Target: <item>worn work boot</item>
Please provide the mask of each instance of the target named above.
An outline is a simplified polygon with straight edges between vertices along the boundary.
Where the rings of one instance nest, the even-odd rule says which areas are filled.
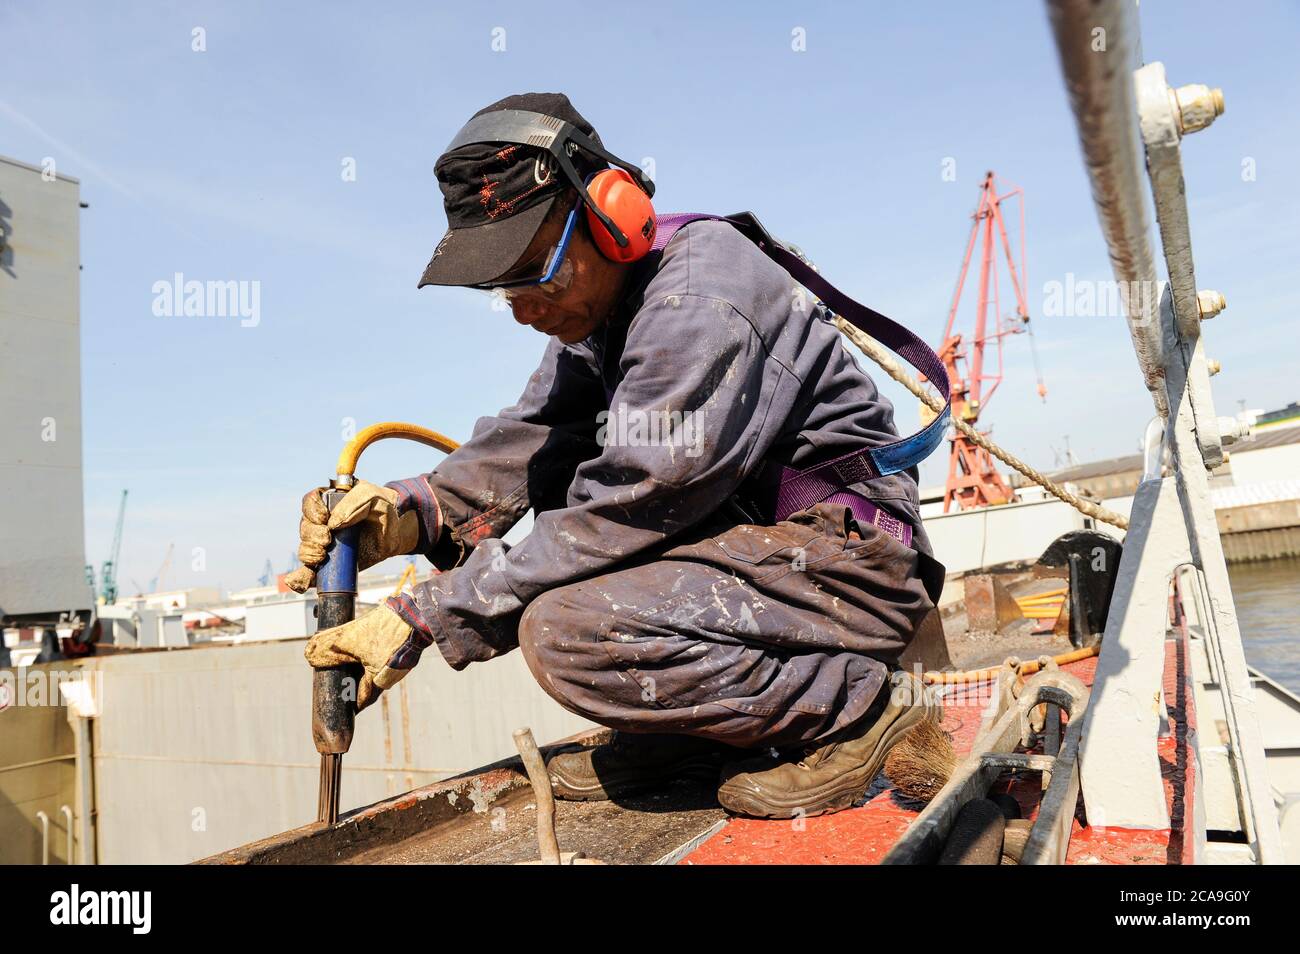
[[[567,800],[604,800],[647,790],[677,779],[689,779],[715,781],[724,762],[741,751],[712,741],[682,735],[615,732],[611,741],[595,747],[555,754],[546,763],[556,798]]]
[[[760,818],[786,818],[824,814],[848,808],[865,793],[882,766],[891,748],[914,726],[927,719],[938,723],[942,717],[938,702],[913,675],[899,671],[881,694],[886,697],[874,704],[861,719],[830,736],[827,740],[776,760],[769,756],[759,756],[725,766],[717,798],[723,807],[735,814]]]

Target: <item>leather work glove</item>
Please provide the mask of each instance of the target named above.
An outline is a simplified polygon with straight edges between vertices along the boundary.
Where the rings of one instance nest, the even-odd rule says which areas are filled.
[[[285,576],[285,585],[296,592],[303,593],[315,584],[315,569],[323,563],[334,531],[357,524],[361,525],[357,551],[358,570],[364,570],[390,557],[427,549],[436,541],[441,529],[441,512],[430,487],[422,476],[391,483],[383,487],[358,479],[331,513],[325,506],[321,488],[311,490],[303,497],[298,556],[303,565]]]
[[[381,693],[401,680],[418,660],[422,646],[412,641],[413,627],[386,605],[382,604],[374,610],[351,622],[318,632],[309,639],[304,654],[312,668],[326,668],[359,662],[365,671],[357,691],[357,710],[363,710],[379,697]]]

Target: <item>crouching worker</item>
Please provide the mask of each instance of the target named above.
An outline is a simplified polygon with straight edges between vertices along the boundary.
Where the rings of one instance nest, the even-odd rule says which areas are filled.
[[[826,309],[754,238],[731,221],[654,217],[649,179],[605,150],[593,129],[561,94],[526,94],[501,100],[476,114],[435,164],[449,225],[419,284],[480,288],[505,297],[516,321],[548,335],[546,351],[517,404],[477,422],[471,438],[430,473],[378,486],[360,480],[331,515],[315,489],[304,497],[300,555],[304,565],[289,581],[300,592],[310,586],[335,529],[359,523],[361,569],[397,554],[421,553],[441,570],[355,622],[315,634],[306,650],[313,667],[362,663],[361,709],[411,671],[431,644],[456,671],[519,648],[542,689],[567,709],[617,731],[610,744],[552,756],[548,765],[559,798],[600,800],[699,774],[716,782],[721,805],[745,816],[786,817],[845,809],[865,792],[889,750],[910,727],[939,715],[896,664],[943,581],[919,521],[915,464],[879,465],[915,451],[894,429],[892,408],[848,352]],[[508,547],[500,538],[531,508],[535,526],[522,542]]]

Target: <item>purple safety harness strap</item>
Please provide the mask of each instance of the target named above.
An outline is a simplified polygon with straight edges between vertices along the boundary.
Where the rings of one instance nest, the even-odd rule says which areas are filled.
[[[870,524],[893,537],[906,546],[911,546],[913,537],[913,529],[911,525],[886,511],[862,495],[847,489],[832,494],[820,502],[845,506],[851,510],[856,521],[860,524]]]
[[[656,236],[650,251],[662,251],[682,227],[699,220],[725,221],[737,229],[834,312],[899,355],[933,383],[946,401],[943,411],[923,429],[906,438],[872,448],[855,451],[802,470],[783,468],[774,509],[776,522],[820,502],[842,503],[852,510],[857,521],[872,524],[910,546],[913,528],[847,487],[851,484],[899,472],[918,464],[939,446],[950,420],[950,382],[945,368],[934,350],[908,329],[844,294],[789,249],[773,238],[750,212],[724,216],[700,213],[678,213],[656,216]]]

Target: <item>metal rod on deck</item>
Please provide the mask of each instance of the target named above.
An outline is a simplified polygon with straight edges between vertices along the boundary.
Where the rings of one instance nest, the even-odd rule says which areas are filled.
[[[524,727],[514,730],[513,737],[518,751],[533,788],[536,800],[538,817],[537,826],[539,850],[543,864],[561,865],[561,857],[554,825],[555,811],[555,802],[546,767],[530,728]]]

